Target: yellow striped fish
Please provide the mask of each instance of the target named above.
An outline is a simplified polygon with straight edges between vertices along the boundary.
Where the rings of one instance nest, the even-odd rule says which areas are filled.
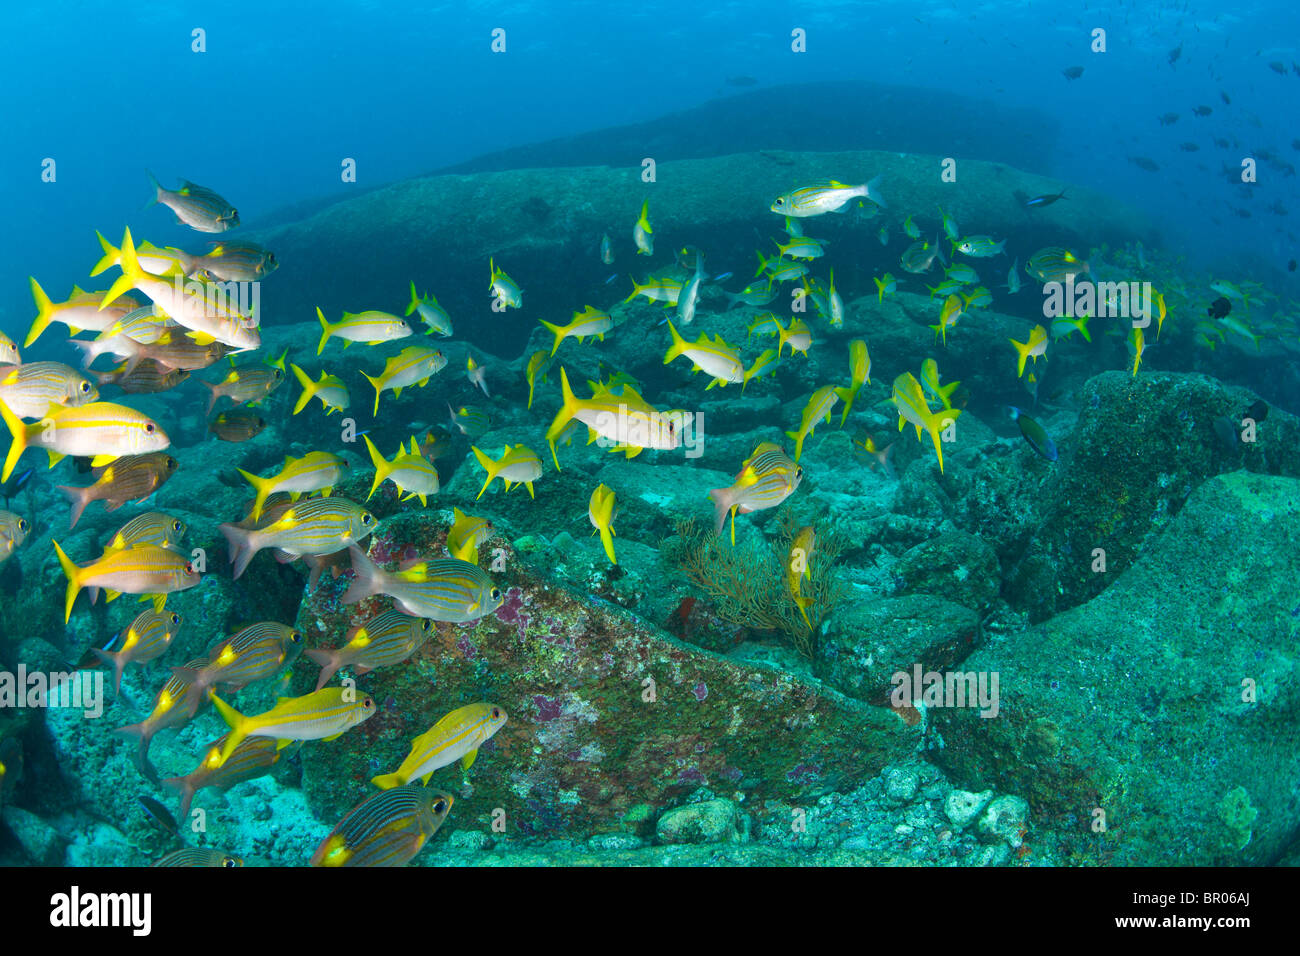
[[[117,531],[104,546],[104,553],[123,550],[145,545],[175,550],[187,531],[186,522],[161,512],[147,512],[134,518]]]
[[[735,515],[775,507],[788,498],[798,487],[802,478],[802,468],[774,443],[767,442],[759,444],[751,457],[745,461],[732,486],[710,490],[709,495],[716,505],[716,532],[720,533],[730,511],[732,519],[731,540],[735,544]]]
[[[247,363],[232,368],[219,383],[201,382],[211,391],[206,416],[210,416],[217,401],[223,396],[230,398],[235,405],[256,404],[263,400],[284,382],[284,371],[277,367],[269,367],[260,363]]]
[[[272,676],[287,662],[291,663],[303,649],[303,634],[290,626],[265,620],[246,627],[208,649],[208,663],[192,674],[178,674],[191,680],[187,695],[187,709],[191,715],[196,713],[200,702],[211,688],[221,685],[231,690],[238,690],[255,681]],[[174,673],[187,669],[177,668]]]
[[[220,753],[226,739],[225,735],[208,749],[198,767],[187,776],[162,779],[161,784],[181,794],[180,818],[188,817],[193,797],[201,790],[214,787],[224,791],[238,783],[247,781],[268,773],[289,749],[281,749],[275,739],[266,737],[249,737],[238,745],[224,764],[220,763]]]
[[[345,816],[313,854],[309,865],[317,867],[384,867],[405,865],[416,855],[444,822],[454,802],[450,794],[416,785],[411,785],[373,794],[359,804]]]
[[[105,302],[104,293],[87,293],[74,286],[72,296],[64,303],[53,303],[33,276],[30,280],[31,289],[38,311],[37,315],[24,342],[24,347],[31,347],[53,320],[68,325],[70,335],[75,335],[84,330],[101,332],[141,305],[134,299],[121,294]]]
[[[562,366],[561,375],[563,403],[546,434],[557,469],[556,442],[571,419],[576,419],[589,428],[593,434],[615,442],[625,449],[628,458],[634,457],[644,448],[670,450],[681,446],[681,414],[672,412],[662,412],[645,402],[636,390],[626,384],[618,394],[599,386],[590,399],[577,399],[568,383],[566,371]]]
[[[338,323],[329,324],[319,306],[316,310],[322,331],[317,354],[321,354],[330,337],[337,337],[343,340],[345,349],[353,342],[363,342],[372,345],[403,338],[413,334],[410,325],[402,318],[385,312],[373,310],[353,314],[345,312]]]
[[[108,553],[86,565],[79,567],[69,559],[57,542],[52,541],[62,568],[68,579],[65,606],[65,623],[69,618],[77,593],[84,587],[91,590],[91,604],[95,603],[100,588],[106,589],[106,601],[112,601],[122,593],[154,595],[156,610],[161,610],[166,594],[196,586],[201,578],[184,555],[167,549],[146,546]]]
[[[395,399],[400,396],[402,390],[410,385],[426,386],[432,376],[447,366],[447,359],[441,351],[423,346],[413,345],[405,348],[397,355],[389,358],[380,374],[374,377],[362,373],[375,389],[374,415],[377,417],[381,394],[385,390],[393,390]]]
[[[21,357],[20,352],[16,344],[4,333],[0,331],[0,365],[21,365]]]
[[[438,493],[440,485],[437,469],[420,454],[415,437],[411,438],[409,453],[401,444],[392,461],[384,459],[368,436],[363,436],[376,471],[367,502],[385,480],[392,480],[404,497],[400,501],[418,497],[422,506],[427,505],[427,496]]]
[[[262,714],[250,716],[241,714],[214,693],[210,697],[219,713],[231,728],[221,749],[216,767],[222,766],[245,738],[255,736],[276,738],[281,749],[296,740],[332,740],[375,714],[377,708],[372,697],[361,695],[350,688],[327,688],[295,698],[279,698],[275,706]]]
[[[119,265],[123,273],[104,296],[105,307],[131,288],[141,291],[180,326],[235,349],[256,349],[262,344],[255,317],[242,314],[236,297],[216,295],[217,287],[212,284],[193,281],[179,284],[171,279],[147,273],[140,262],[128,227],[122,242]]]
[[[798,461],[801,457],[802,447],[805,438],[814,432],[816,425],[821,422],[830,420],[833,407],[838,402],[840,397],[833,386],[824,386],[815,391],[810,397],[803,411],[800,426],[797,431],[787,431],[786,436],[796,441],[794,460]]]
[[[244,865],[243,859],[218,849],[186,847],[168,854],[152,865],[156,867],[207,867],[238,868]]]
[[[144,721],[117,729],[113,732],[125,736],[139,737],[139,760],[142,766],[147,766],[147,752],[152,739],[159,731],[184,725],[191,718],[182,704],[189,686],[189,681],[173,673],[156,697],[150,713]],[[208,662],[204,657],[188,661],[184,670],[197,670]]]
[[[170,444],[168,436],[152,419],[128,407],[106,402],[92,402],[81,406],[54,409],[40,422],[24,424],[1,402],[0,412],[13,437],[0,481],[8,479],[24,450],[30,447],[44,448],[49,455],[51,467],[67,455],[92,457],[94,465],[100,465],[120,456],[165,450]]]
[[[41,419],[53,408],[83,405],[98,399],[98,391],[92,383],[78,371],[62,363],[49,361],[41,361],[0,369],[0,400],[19,418]]]
[[[331,414],[335,411],[343,411],[350,407],[350,393],[342,379],[323,370],[319,380],[313,381],[298,365],[290,363],[290,367],[303,389],[296,402],[293,412],[295,416],[304,409],[313,397],[318,398],[322,403],[327,415]]]
[[[27,519],[7,510],[0,510],[0,565],[3,565],[24,542],[31,529],[31,524]]]
[[[355,603],[367,597],[382,594],[393,598],[399,608],[411,615],[451,623],[468,623],[495,612],[504,601],[503,593],[478,566],[466,561],[451,559],[406,562],[398,572],[387,572],[377,567],[359,547],[349,546],[355,579],[341,600],[345,604]]]
[[[91,651],[100,661],[113,667],[115,692],[119,691],[123,672],[127,664],[143,664],[153,660],[165,653],[178,633],[182,623],[182,615],[167,611],[157,611],[150,609],[139,614],[116,638],[117,651],[111,653],[92,646]]]
[[[347,632],[344,645],[335,649],[307,649],[304,654],[322,667],[316,688],[320,690],[341,667],[350,666],[357,676],[362,676],[379,667],[388,666],[404,661],[417,651],[434,633],[434,623],[431,619],[414,617],[392,610],[380,613],[362,624],[357,625]]]
[[[87,505],[94,501],[104,500],[110,512],[131,501],[143,500],[151,495],[173,475],[178,465],[176,459],[164,452],[154,452],[149,454],[123,456],[97,470],[95,483],[88,486],[55,486],[69,498],[71,506],[69,529],[74,528]]]
[[[414,739],[407,756],[395,773],[376,776],[370,782],[384,790],[403,786],[417,778],[427,785],[434,771],[459,759],[465,771],[474,763],[479,748],[505,725],[507,718],[505,711],[497,705],[479,702],[461,707],[444,716],[425,733]]]
[[[946,408],[932,412],[925,397],[921,384],[911,372],[900,374],[894,381],[892,400],[899,414],[899,430],[902,431],[906,423],[913,423],[919,441],[923,430],[929,434],[933,442],[941,472],[944,470],[941,443],[941,432],[962,413],[957,409]]]
[[[508,493],[513,485],[520,484],[526,485],[530,498],[535,498],[533,484],[542,474],[541,462],[536,453],[521,443],[515,446],[506,445],[500,458],[493,460],[476,446],[471,448],[479,464],[487,473],[485,481],[476,499],[482,497],[494,479],[501,478]]]
[[[446,547],[449,554],[455,558],[477,564],[478,560],[478,546],[496,530],[487,519],[465,514],[458,507],[454,507],[454,524],[447,534]]]
[[[279,491],[290,493],[292,500],[296,500],[299,494],[320,491],[328,498],[333,486],[342,478],[343,470],[350,467],[347,461],[340,456],[321,451],[313,451],[297,459],[287,456],[281,470],[274,475],[262,477],[237,469],[242,476],[252,485],[257,494],[252,513],[254,519],[259,518],[266,498],[273,493]]]
[[[292,504],[273,522],[255,530],[244,529],[229,523],[219,524],[219,529],[228,541],[234,578],[238,579],[256,553],[265,548],[274,548],[293,556],[331,554],[370,535],[377,523],[374,516],[347,498],[312,498]]]

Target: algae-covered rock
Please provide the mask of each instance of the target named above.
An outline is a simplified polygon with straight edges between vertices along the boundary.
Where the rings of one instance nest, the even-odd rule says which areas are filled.
[[[961,531],[952,531],[940,535],[911,549],[902,555],[892,571],[902,591],[926,593],[977,610],[987,607],[998,595],[1000,583],[1000,570],[995,552],[989,544],[975,535]]]
[[[1300,480],[1239,471],[1211,478],[1192,491],[1179,512],[1127,570],[1119,571],[1103,594],[1040,625],[993,640],[966,659],[964,668],[1000,675],[1000,707],[996,718],[984,719],[972,710],[932,710],[929,715],[944,746],[933,753],[962,786],[990,786],[1027,797],[1035,821],[1067,825],[1076,836],[1066,842],[1075,859],[1123,865],[1269,864],[1282,853],[1300,823],[1294,801],[1294,781],[1300,773],[1300,687],[1296,681],[1296,646],[1300,633],[1300,599],[1294,586],[1300,566],[1293,544],[1300,534]]]
[[[1239,417],[1255,398],[1245,389],[1225,386],[1205,376],[1158,372],[1135,376],[1108,371],[1089,380],[1081,395],[1082,408],[1076,428],[1059,444],[1064,451],[1054,480],[1043,490],[1042,519],[1010,575],[1005,593],[1009,601],[1037,622],[1101,593],[1118,573],[1130,567],[1148,539],[1169,524],[1197,485],[1226,468],[1244,467],[1250,471],[1300,476],[1300,420],[1276,408],[1255,428],[1255,442],[1227,448],[1216,432],[1215,420],[1223,416]],[[1095,570],[1104,555],[1105,573]]]
[[[979,634],[979,617],[973,610],[931,595],[917,594],[898,597],[849,602],[837,613],[821,643],[823,679],[848,695],[885,706],[889,700],[893,675],[901,671],[911,675],[914,665],[920,664],[925,671],[942,670],[959,662],[973,649]]]
[[[466,627],[439,625],[439,633],[411,661],[365,675],[358,684],[380,704],[379,714],[339,739],[303,752],[304,785],[313,809],[325,820],[337,819],[369,791],[369,777],[399,765],[412,740],[454,707],[488,700],[506,709],[510,720],[481,751],[463,790],[457,766],[439,770],[431,781],[458,794],[449,829],[486,829],[503,819],[508,834],[539,836],[627,831],[643,834],[649,807],[663,809],[702,786],[746,794],[748,800],[802,800],[864,780],[915,746],[915,733],[887,709],[871,707],[787,674],[736,663],[678,642],[614,605],[586,599],[548,582],[508,553],[504,572],[496,577],[507,598],[500,611]],[[320,587],[304,601],[298,621],[312,646],[336,644],[347,627],[388,605],[385,598],[342,607],[337,600],[347,578]],[[392,520],[370,546],[375,559],[436,552],[442,534],[435,522],[406,516]]]
[[[690,804],[670,810],[660,817],[656,826],[656,837],[660,844],[690,844],[735,842],[740,836],[739,824],[740,820],[738,807],[733,801],[724,799],[713,799]]]

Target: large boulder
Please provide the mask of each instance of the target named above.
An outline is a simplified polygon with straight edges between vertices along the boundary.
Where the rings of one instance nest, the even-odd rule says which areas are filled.
[[[1300,480],[1238,471],[1209,479],[1191,492],[1179,513],[1128,568],[1107,573],[1111,585],[1099,596],[1042,624],[992,640],[965,660],[962,670],[999,675],[1000,705],[996,717],[984,719],[974,710],[932,708],[929,712],[943,747],[934,752],[959,785],[975,791],[991,786],[1027,797],[1037,822],[1062,826],[1062,852],[1082,861],[1127,865],[1258,865],[1272,863],[1293,839],[1300,822],[1293,785],[1300,772],[1300,695],[1296,679],[1296,644],[1300,631],[1300,602],[1294,583],[1300,568],[1293,544],[1300,533]]]
[[[430,781],[461,795],[448,828],[490,829],[496,808],[504,810],[509,834],[556,837],[640,829],[701,786],[744,794],[748,801],[813,799],[830,791],[851,789],[916,746],[915,732],[890,711],[846,698],[814,682],[731,660],[685,645],[614,605],[592,600],[537,576],[507,548],[506,572],[494,576],[508,596],[502,609],[468,627],[439,625],[439,633],[411,661],[361,677],[359,685],[381,704],[378,715],[333,742],[304,752],[304,785],[313,810],[324,820],[336,819],[371,791],[369,777],[399,765],[412,740],[453,708],[476,701],[496,702],[510,714],[509,721],[480,754],[462,790],[460,767],[443,768]],[[323,585],[304,601],[298,620],[312,646],[336,644],[347,627],[391,603],[383,597],[345,606],[337,603],[342,582]],[[369,547],[374,559],[438,552],[442,535],[436,523],[416,517],[393,520]]]

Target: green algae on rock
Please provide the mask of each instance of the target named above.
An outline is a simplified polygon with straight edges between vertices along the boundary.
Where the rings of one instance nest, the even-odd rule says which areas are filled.
[[[1300,703],[1293,681],[1295,648],[1300,632],[1300,600],[1293,585],[1300,570],[1293,543],[1300,534],[1300,480],[1239,471],[1211,478],[1192,491],[1176,517],[1098,597],[1048,620],[981,647],[964,662],[966,669],[1000,673],[1001,710],[994,720],[970,711],[933,709],[929,714],[943,747],[932,752],[957,781],[974,788],[990,784],[1025,795],[1039,823],[1064,824],[1061,849],[1078,861],[1126,865],[1265,865],[1275,861],[1294,837],[1293,782],[1300,773]]]

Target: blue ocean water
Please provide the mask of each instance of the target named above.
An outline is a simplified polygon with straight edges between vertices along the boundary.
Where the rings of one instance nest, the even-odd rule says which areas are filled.
[[[658,117],[733,91],[727,77],[752,77],[761,87],[835,78],[911,85],[1041,109],[1060,120],[1064,133],[1045,173],[1129,200],[1150,212],[1178,252],[1238,268],[1280,271],[1296,251],[1295,131],[1300,123],[1293,44],[1300,12],[1279,0],[1247,3],[1095,3],[1067,10],[1049,4],[833,3],[607,4],[323,4],[277,7],[247,1],[189,10],[130,4],[63,3],[15,10],[3,37],[5,148],[0,158],[10,225],[0,250],[9,266],[0,289],[6,332],[24,323],[27,274],[80,268],[89,228],[116,224],[148,198],[146,166],[165,181],[216,182],[239,199],[246,222],[298,200],[340,193],[341,157],[357,158],[361,185],[387,183],[501,148]],[[1261,160],[1259,182],[1247,190],[1230,185],[1223,170],[1264,151],[1277,157],[1279,166]],[[987,140],[1006,163],[1016,165],[1017,150],[990,127]],[[807,53],[791,53],[791,29],[807,30]],[[1133,155],[1155,159],[1161,172],[1149,174],[1127,161]],[[948,118],[939,109],[914,121],[941,130]],[[57,161],[58,183],[41,182],[46,157]],[[493,29],[506,29],[506,53],[491,52]],[[195,29],[206,30],[207,53],[190,51]],[[1092,52],[1094,29],[1106,30],[1106,52]],[[1060,72],[1074,65],[1086,70],[1076,82]],[[1178,123],[1161,127],[1158,116],[1179,113]],[[1191,112],[1202,103],[1215,111],[1202,119]],[[1288,209],[1286,217],[1267,212],[1275,202]]]
[[[310,579],[261,555],[243,584],[231,578],[217,524],[242,518],[222,505],[249,491],[234,466],[264,475],[309,450],[357,452],[335,489],[388,524],[369,554],[380,564],[427,558],[433,509],[480,508],[527,575],[498,588],[499,627],[547,653],[517,659],[514,678],[469,629],[442,628],[444,674],[372,672],[369,733],[287,752],[275,777],[235,785],[222,846],[275,865],[303,864],[373,776],[404,756],[432,684],[436,717],[505,690],[512,724],[466,773],[448,818],[453,862],[496,845],[509,862],[593,862],[586,856],[700,843],[753,844],[753,856],[722,863],[789,863],[818,843],[786,838],[771,821],[811,793],[824,796],[819,863],[946,863],[1130,864],[1143,840],[1175,863],[1270,863],[1296,856],[1281,791],[1246,782],[1253,765],[1206,773],[1206,792],[1180,791],[1174,804],[1203,805],[1212,824],[1176,847],[1130,822],[1128,848],[1087,840],[1093,802],[1120,819],[1153,794],[1128,778],[1112,780],[981,778],[983,750],[956,725],[934,734],[929,710],[880,700],[875,661],[894,657],[866,639],[901,621],[923,621],[925,663],[942,667],[1080,609],[1152,633],[1163,619],[1114,609],[1141,588],[1102,586],[1075,566],[1102,540],[1118,568],[1171,559],[1155,542],[1190,499],[1193,514],[1231,513],[1221,541],[1242,541],[1276,518],[1289,491],[1253,486],[1231,498],[1248,516],[1192,496],[1224,475],[1292,479],[1300,252],[1300,10],[1290,3],[731,3],[326,3],[277,6],[238,0],[215,7],[66,3],[12,10],[0,38],[0,161],[9,226],[0,237],[0,330],[22,346],[34,314],[29,276],[60,302],[73,286],[101,291],[116,277],[86,275],[102,252],[94,232],[197,251],[219,235],[194,232],[154,204],[146,169],[170,189],[185,179],[216,190],[237,205],[243,234],[272,235],[321,259],[280,259],[292,295],[271,299],[255,363],[286,351],[282,391],[254,411],[271,425],[266,437],[213,452],[199,387],[131,399],[169,428],[179,477],[156,505],[200,514],[217,575],[167,604],[207,629],[186,642],[195,655],[251,621],[272,618],[336,647],[358,622],[340,608],[361,559],[341,548]],[[644,261],[629,244],[642,189],[638,159],[708,161],[733,154],[772,200],[825,151],[923,154],[932,173],[882,176],[881,191],[926,200],[805,219],[808,236],[829,236],[811,285],[829,303],[832,278],[851,306],[847,324],[818,304],[810,365],[785,364],[777,379],[704,392],[708,378],[664,371],[661,316],[623,307],[628,276],[691,275],[697,240],[712,257],[697,329],[749,348],[737,373],[758,368],[764,304],[722,305],[751,281],[751,249],[794,238],[762,200],[742,228],[721,234],[730,180],[696,172],[703,240],[681,195],[648,199],[663,240]],[[631,642],[669,633],[699,651],[686,699],[701,705],[754,686],[713,665],[780,669],[801,682],[780,701],[836,728],[775,769],[700,761],[666,783],[646,774],[599,800],[549,765],[483,785],[492,795],[538,787],[506,812],[520,829],[498,831],[468,781],[545,751],[574,764],[653,762],[622,740],[586,738],[572,727],[603,726],[582,687],[607,687],[562,635],[585,613],[603,640],[619,607]],[[107,727],[35,720],[0,742],[0,788],[11,766],[0,862],[149,862],[171,848],[130,803],[130,841],[88,811],[67,762],[107,747]],[[1016,208],[1006,258],[949,256],[978,270],[998,317],[985,326],[981,301],[951,315],[929,269],[903,271],[905,216],[937,231],[945,159],[992,169],[1065,189],[1045,220]],[[0,666],[15,667],[29,637],[74,663],[130,620],[77,597],[67,625],[28,635],[16,611],[41,585],[61,611],[64,580],[48,539],[72,537],[58,485],[83,485],[91,454],[50,473],[29,450],[31,514],[32,542],[1,579]],[[706,408],[712,445],[701,463],[652,451],[611,464],[579,438],[553,452],[581,478],[551,470],[562,362],[574,384],[625,375],[655,408]],[[1061,215],[1078,250],[1111,279],[1148,269],[1176,309],[1166,330],[1081,337],[1043,320],[1026,261],[1052,243]],[[317,343],[316,309],[402,309],[408,278],[449,305],[455,335],[418,341],[446,352],[429,392],[373,393],[366,382],[398,348]],[[793,611],[744,627],[728,616],[726,575],[764,566],[798,599],[780,563],[809,540],[845,561],[839,604],[817,590],[828,611],[795,642],[769,638],[800,627]],[[778,518],[741,514],[740,552],[712,551],[709,495],[783,438],[814,498]],[[329,216],[334,204],[448,169],[501,191],[451,206],[379,207],[392,220],[355,223],[364,256]],[[428,510],[369,483],[373,463],[419,437],[440,473]],[[336,418],[290,411],[299,387],[288,364],[346,375],[360,432],[337,439]],[[535,319],[561,323],[584,305],[620,313],[608,341],[563,342],[533,407],[527,362],[553,345]],[[903,757],[851,750],[875,725],[857,709],[826,716],[816,681],[928,734]],[[484,476],[470,447],[486,430],[492,458],[512,441],[536,451],[541,477],[510,494],[474,496]],[[905,416],[907,373],[921,401],[964,416],[979,444],[944,458],[939,430]],[[208,712],[197,725],[159,738],[165,776],[186,774],[225,727]],[[137,720],[186,650],[128,673],[112,726]],[[672,737],[635,725],[684,767],[727,722],[713,712]],[[523,283],[525,308],[487,315],[485,282],[489,257]],[[134,742],[107,757],[124,785],[173,805],[176,796],[134,765]],[[626,533],[589,541],[599,486],[616,485]],[[1047,761],[1063,750],[1050,706],[1013,745]],[[583,197],[545,169],[625,163]],[[57,324],[22,357],[77,363]],[[1155,723],[1186,717],[1180,688],[1142,698]],[[135,499],[121,511],[86,510],[98,538],[145,510]],[[1242,656],[1290,633],[1278,599],[1276,621],[1240,641]],[[1005,224],[1010,185],[965,200]],[[313,746],[352,758],[347,774],[323,781]],[[624,173],[615,225],[593,223],[592,203],[601,210]],[[590,600],[556,610],[552,579]],[[898,274],[905,316],[882,285],[886,268]],[[1282,570],[1256,578],[1261,595],[1284,591]],[[1003,295],[1011,257],[1028,292]],[[239,710],[271,707],[268,679]],[[317,670],[295,668],[294,693],[311,691]],[[1039,334],[1050,363],[1017,355]],[[1261,451],[1244,419],[1273,429]],[[602,228],[614,234],[617,255],[601,260]],[[1070,680],[1034,670],[1038,691]],[[630,572],[604,565],[616,544]],[[1166,659],[1197,658],[1190,638]],[[465,375],[476,360],[490,389]],[[974,213],[960,234],[986,231]]]

